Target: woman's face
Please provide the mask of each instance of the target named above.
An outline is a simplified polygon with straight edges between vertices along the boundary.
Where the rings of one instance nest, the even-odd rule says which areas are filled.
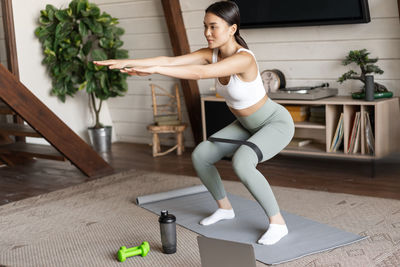
[[[235,31],[234,25],[230,26],[228,24],[226,21],[212,13],[206,12],[204,19],[204,34],[207,40],[209,48],[216,48],[221,46],[228,42],[233,35]]]

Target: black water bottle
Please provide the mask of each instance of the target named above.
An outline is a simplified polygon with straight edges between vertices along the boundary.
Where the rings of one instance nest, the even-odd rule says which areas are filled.
[[[161,216],[159,217],[160,229],[161,239],[163,251],[166,254],[171,254],[175,253],[177,249],[176,228],[176,217],[172,214],[168,214],[168,210],[162,210],[161,212]]]

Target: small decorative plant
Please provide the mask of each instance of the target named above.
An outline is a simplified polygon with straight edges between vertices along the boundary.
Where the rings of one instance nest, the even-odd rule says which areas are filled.
[[[360,93],[365,93],[365,76],[368,74],[383,74],[384,72],[381,68],[374,64],[378,61],[378,58],[369,58],[368,56],[370,53],[365,49],[361,49],[363,50],[358,50],[350,51],[346,58],[342,62],[343,65],[348,65],[352,63],[356,63],[360,67],[361,71],[360,74],[353,70],[351,70],[343,74],[337,81],[340,83],[342,83],[348,79],[359,80],[364,83],[364,85]],[[385,86],[375,82],[374,85],[374,92],[379,93],[389,92]]]
[[[90,3],[86,0],[72,0],[67,8],[60,9],[48,4],[45,9],[41,11],[39,22],[40,26],[34,31],[42,44],[44,56],[43,61],[52,79],[52,87],[51,94],[56,96],[64,103],[67,95],[73,97],[77,92],[85,89],[89,95],[90,101],[89,108],[95,113],[95,124],[93,128],[101,128],[105,126],[98,120],[103,101],[111,97],[122,96],[127,90],[126,75],[118,70],[111,70],[104,66],[97,66],[92,63],[92,60],[123,59],[128,57],[128,51],[121,49],[123,43],[119,38],[125,31],[116,25],[119,21],[105,12],[101,13],[97,5]]]

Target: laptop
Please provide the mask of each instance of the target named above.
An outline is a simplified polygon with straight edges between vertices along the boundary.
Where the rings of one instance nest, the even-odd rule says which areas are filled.
[[[250,244],[236,242],[218,239],[210,238],[202,236],[198,236],[197,239],[200,252],[201,264],[202,267],[256,267],[256,261],[253,246]]]

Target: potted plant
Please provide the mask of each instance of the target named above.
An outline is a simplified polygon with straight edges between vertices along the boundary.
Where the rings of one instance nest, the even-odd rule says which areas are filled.
[[[369,58],[368,56],[370,53],[366,49],[350,51],[346,58],[341,63],[346,66],[352,63],[356,64],[361,68],[361,72],[359,75],[356,71],[352,70],[345,73],[337,80],[339,83],[343,83],[344,81],[349,79],[360,80],[364,85],[359,92],[352,93],[352,97],[356,99],[362,99],[365,97],[365,93],[366,75],[371,73],[378,74],[382,74],[385,72],[373,63],[378,62],[378,58]],[[393,93],[387,90],[385,86],[374,81],[374,98],[381,98],[392,97]]]
[[[111,97],[122,96],[127,90],[126,75],[117,70],[111,70],[104,66],[97,66],[93,64],[93,60],[120,59],[128,58],[128,51],[121,48],[123,44],[119,37],[125,32],[122,28],[116,26],[119,21],[105,12],[101,13],[97,5],[84,0],[72,0],[66,9],[58,9],[50,4],[40,13],[39,26],[34,32],[42,44],[44,57],[43,61],[52,79],[52,85],[51,94],[58,97],[64,103],[67,96],[73,96],[80,91],[85,90],[89,97],[89,109],[94,113],[95,121],[94,125],[88,128],[92,145],[96,151],[102,152],[110,149],[111,143],[111,126],[105,126],[100,122],[99,117],[103,102]]]

